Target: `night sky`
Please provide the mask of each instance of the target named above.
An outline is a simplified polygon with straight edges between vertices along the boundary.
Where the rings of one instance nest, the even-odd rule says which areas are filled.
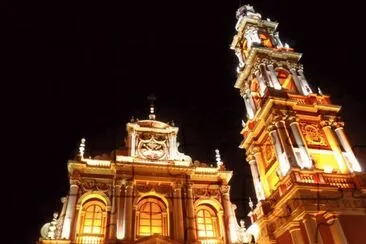
[[[180,150],[194,159],[206,162],[215,162],[215,149],[219,148],[227,169],[235,171],[232,180],[232,202],[238,206],[237,214],[238,218],[246,217],[248,196],[254,197],[250,172],[245,160],[244,151],[238,148],[241,139],[241,121],[245,116],[244,102],[235,87],[237,59],[229,46],[235,33],[235,11],[242,4],[251,3],[263,17],[279,22],[280,38],[303,55],[302,60],[306,77],[314,89],[319,85],[324,93],[332,95],[332,102],[343,106],[342,114],[350,140],[358,155],[366,155],[365,76],[366,64],[365,59],[366,49],[364,19],[361,4],[355,1],[347,1],[347,5],[335,5],[333,1],[220,1],[122,1],[118,3],[66,1],[27,2],[20,4],[4,4],[5,18],[2,36],[7,77],[3,82],[2,96],[8,125],[4,131],[12,137],[8,144],[16,152],[8,153],[12,159],[3,163],[10,168],[2,172],[6,185],[6,211],[10,215],[8,236],[14,239],[2,243],[33,243],[38,238],[40,226],[51,220],[53,211],[61,211],[60,198],[68,193],[67,160],[73,158],[82,137],[86,137],[86,155],[94,156],[122,146],[125,134],[125,125],[132,115],[142,120],[147,118],[149,105],[146,97],[152,93],[157,97],[156,106],[157,119],[166,122],[173,120],[180,129],[179,134]],[[366,169],[366,160],[361,163]]]

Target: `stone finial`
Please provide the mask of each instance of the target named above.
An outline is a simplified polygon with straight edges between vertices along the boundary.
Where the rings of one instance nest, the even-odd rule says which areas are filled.
[[[156,116],[154,112],[156,112],[153,110],[155,110],[154,106],[154,102],[156,99],[156,97],[152,94],[147,97],[147,98],[150,102],[150,110],[149,119],[151,120],[155,120],[156,118]]]
[[[324,95],[321,89],[320,88],[319,86],[318,89],[318,94],[322,96]]]
[[[217,167],[220,168],[223,164],[223,162],[222,162],[220,154],[219,149],[215,149],[215,154],[216,152],[215,158],[216,156]]]
[[[53,215],[53,218],[51,222],[50,223],[47,234],[47,238],[50,239],[55,239],[56,237],[57,221],[58,213],[55,212]]]
[[[254,205],[254,204],[251,198],[252,197],[249,197],[249,201],[248,204],[252,212]]]
[[[85,146],[85,142],[86,142],[85,138],[82,138],[81,141],[79,148],[79,154],[82,159],[84,158]]]

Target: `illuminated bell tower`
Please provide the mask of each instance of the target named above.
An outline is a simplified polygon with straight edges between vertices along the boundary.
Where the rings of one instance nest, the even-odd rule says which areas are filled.
[[[237,9],[236,34],[231,45],[239,61],[235,86],[244,100],[247,118],[241,132],[244,138],[240,147],[246,150],[247,160],[250,165],[256,195],[258,203],[250,213],[252,224],[248,230],[258,243],[354,243],[355,238],[365,237],[366,219],[366,178],[348,140],[343,128],[344,124],[339,115],[341,106],[332,104],[329,96],[322,94],[320,90],[315,93],[305,76],[303,67],[300,63],[301,54],[296,52],[287,44],[282,42],[276,29],[278,24],[268,19],[264,20],[249,4]],[[348,228],[350,223],[358,224],[356,228]]]

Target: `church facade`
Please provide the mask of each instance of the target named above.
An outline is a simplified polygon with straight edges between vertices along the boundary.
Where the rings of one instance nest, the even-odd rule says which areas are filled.
[[[328,244],[364,243],[366,239],[366,178],[347,138],[344,128],[344,123],[339,114],[342,107],[332,103],[330,97],[322,93],[320,89],[314,92],[304,74],[304,69],[300,61],[301,55],[287,44],[282,42],[276,29],[278,24],[268,19],[262,19],[261,14],[257,13],[252,6],[247,5],[238,9],[237,14],[236,34],[231,46],[238,58],[237,79],[235,84],[244,100],[247,116],[241,132],[244,138],[241,144],[247,155],[247,161],[250,165],[257,200],[257,204],[251,206],[250,216],[252,223],[247,232],[254,238],[256,243],[305,244],[321,243]]]
[[[68,162],[70,189],[68,196],[62,198],[63,206],[59,214],[55,214],[54,219],[42,227],[38,244],[67,244],[71,243],[84,244],[133,243],[234,243],[241,242],[245,229],[243,225],[239,226],[234,213],[235,207],[230,200],[230,189],[229,182],[232,176],[232,172],[225,169],[218,150],[216,150],[216,163],[208,164],[194,161],[188,156],[178,151],[177,134],[179,129],[171,123],[166,123],[156,120],[153,105],[148,120],[132,120],[126,125],[127,135],[127,146],[125,150],[115,151],[113,158],[90,158],[84,157],[85,145],[85,138],[81,141],[79,154],[77,158]]]
[[[63,208],[53,219],[42,227],[38,244],[56,244],[161,243],[198,243],[217,244],[221,243],[336,244],[362,243],[366,238],[366,176],[348,141],[340,114],[341,106],[331,103],[331,97],[313,88],[305,76],[300,54],[281,40],[277,30],[278,23],[265,19],[250,6],[246,5],[237,10],[236,34],[231,45],[239,61],[235,86],[243,97],[247,116],[241,132],[244,138],[240,145],[245,151],[251,171],[257,200],[255,205],[251,202],[249,215],[251,223],[247,230],[241,220],[240,226],[235,216],[235,205],[230,202],[230,180],[233,172],[226,170],[217,149],[215,163],[207,164],[195,161],[178,150],[177,136],[178,128],[171,123],[166,123],[156,120],[152,105],[148,120],[131,120],[126,126],[127,134],[126,149],[113,151],[112,157],[84,158],[85,140],[82,140],[77,158],[68,162],[70,190],[68,195],[62,198]]]

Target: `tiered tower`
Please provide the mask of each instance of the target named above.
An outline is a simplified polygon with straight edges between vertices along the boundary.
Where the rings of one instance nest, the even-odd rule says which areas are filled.
[[[237,80],[235,84],[244,100],[247,117],[241,132],[244,138],[240,147],[246,150],[247,160],[250,165],[256,195],[258,202],[249,214],[252,221],[249,231],[258,243],[294,243],[298,244],[313,243],[358,243],[359,238],[366,237],[366,175],[361,172],[361,166],[354,153],[343,128],[344,124],[339,115],[341,106],[332,104],[329,96],[322,94],[319,89],[316,93],[306,79],[303,67],[300,63],[301,54],[296,52],[279,38],[279,34],[276,30],[278,23],[265,19],[248,4],[237,10],[236,34],[231,46],[239,60]]]

